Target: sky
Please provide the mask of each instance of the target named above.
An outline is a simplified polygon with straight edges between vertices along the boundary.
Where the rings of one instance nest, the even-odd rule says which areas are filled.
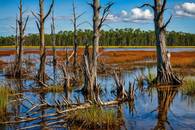
[[[145,3],[149,3],[153,4],[153,0],[112,0],[114,3],[106,22],[106,26],[103,27],[104,30],[119,28],[132,28],[136,29],[139,28],[142,30],[154,30],[153,19],[153,13],[151,9],[147,8],[140,9],[136,7],[143,5],[141,4]],[[173,17],[171,22],[168,27],[168,31],[179,31],[191,33],[195,33],[195,0],[167,0],[167,10],[165,14],[165,22],[169,18],[172,13]],[[14,31],[16,15],[18,14],[19,10],[18,11],[19,0],[0,0],[0,36],[5,36],[14,35]],[[72,0],[55,0],[55,8],[56,27],[56,31],[72,30],[73,28],[71,21],[72,15]],[[26,34],[38,33],[38,31],[35,23],[35,19],[30,11],[38,12],[39,6],[39,0],[23,0],[23,7],[25,11],[24,17],[31,16],[27,25]],[[78,22],[81,23],[86,21],[90,22],[80,26],[80,29],[91,29],[91,25],[89,24],[92,20],[92,8],[87,4],[93,0],[76,0],[76,9],[78,15],[84,12],[86,13],[80,18]],[[45,23],[45,27],[46,33],[50,33],[51,18],[49,17]],[[45,0],[45,12],[47,12],[51,2],[51,0]],[[100,0],[102,7],[111,0]]]

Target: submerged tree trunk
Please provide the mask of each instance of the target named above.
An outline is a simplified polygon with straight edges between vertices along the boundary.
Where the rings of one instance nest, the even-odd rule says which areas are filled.
[[[55,45],[56,47],[56,42],[55,29],[55,22],[54,11],[53,9],[52,15],[52,19],[51,30],[52,40],[52,44],[53,48],[52,46],[53,52],[53,65],[55,69],[57,63],[56,54],[56,50]]]
[[[169,19],[165,24],[164,21],[164,14],[167,1],[168,0],[154,0],[154,6],[150,4],[146,3],[141,6],[140,8],[142,8],[146,6],[152,8],[154,12],[154,19],[155,31],[156,41],[157,59],[157,77],[155,81],[158,84],[162,84],[160,85],[167,84],[178,85],[182,83],[182,82],[173,72],[173,70],[170,61],[170,53],[167,51],[166,46],[166,28],[169,23],[170,23],[172,16]]]
[[[107,4],[104,9],[103,12],[102,16],[100,18],[100,9],[101,11],[100,1],[98,0],[93,0],[92,4],[91,2],[90,4],[93,10],[93,34],[92,51],[92,56],[89,56],[87,47],[85,50],[84,59],[84,73],[85,81],[83,89],[85,91],[87,91],[88,97],[89,97],[97,102],[100,100],[98,95],[99,91],[99,87],[97,83],[97,74],[98,58],[99,48],[100,32],[101,28],[107,17],[109,15],[110,9],[113,4],[112,2]]]
[[[181,82],[178,78],[173,72],[170,61],[170,53],[167,51],[166,46],[166,27],[170,21],[171,20],[171,16],[170,18],[166,24],[164,24],[164,12],[166,4],[166,0],[163,0],[163,3],[162,0],[155,0],[155,4],[154,11],[155,9],[154,18],[155,28],[156,40],[157,58],[157,80],[156,78],[157,83],[162,84],[175,84],[173,85],[181,84]]]
[[[43,81],[41,82],[45,82],[45,69],[46,53],[45,42],[44,27],[44,0],[39,0],[40,12],[40,64],[38,74],[38,80]]]

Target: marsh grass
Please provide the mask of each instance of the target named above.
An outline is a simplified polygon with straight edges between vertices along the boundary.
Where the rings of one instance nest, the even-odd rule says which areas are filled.
[[[93,108],[82,110],[75,111],[74,113],[70,113],[68,116],[68,120],[72,122],[74,122],[75,125],[79,125],[83,127],[84,128],[108,128],[112,127],[119,126],[119,120],[115,111],[113,110],[105,110],[98,107],[93,107]]]
[[[194,96],[195,94],[195,78],[186,78],[184,81],[184,83],[182,89],[183,94],[191,96]]]
[[[1,86],[0,87],[0,121],[4,119],[6,114],[8,102],[9,102],[9,96],[15,92],[11,89],[7,87]]]
[[[153,72],[151,68],[146,69],[148,70],[147,75],[146,73],[145,78],[149,85],[153,85],[154,81],[156,77],[156,73],[154,71]]]

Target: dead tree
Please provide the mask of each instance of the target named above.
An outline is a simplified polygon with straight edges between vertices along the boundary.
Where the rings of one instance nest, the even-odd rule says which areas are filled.
[[[17,58],[15,66],[15,72],[14,76],[17,77],[21,77],[22,61],[23,50],[24,38],[24,34],[26,27],[29,17],[29,15],[26,19],[24,23],[23,18],[23,12],[24,14],[23,9],[22,0],[20,0],[20,4],[19,9],[20,14],[18,22],[19,32],[19,41],[19,45],[17,49],[18,51],[16,58]],[[17,40],[18,38],[16,38],[16,40],[17,42],[18,40]],[[15,36],[18,37],[17,35]],[[16,33],[17,34],[17,30]],[[17,26],[16,27],[17,29]]]
[[[100,32],[103,25],[106,20],[106,19],[110,12],[110,8],[111,8],[113,4],[114,3],[110,2],[104,7],[102,16],[100,16],[100,12],[102,7],[100,5],[100,1],[98,0],[93,0],[93,3],[89,3],[93,10],[93,36],[92,51],[92,55],[91,60],[85,60],[88,58],[84,58],[84,59],[86,63],[88,68],[84,68],[88,70],[85,71],[88,72],[90,74],[90,78],[89,75],[88,76],[90,79],[90,80],[86,81],[90,83],[84,83],[89,85],[86,87],[90,87],[90,89],[86,89],[84,90],[89,90],[91,91],[87,93],[92,95],[89,96],[93,99],[95,99],[95,90],[99,90],[95,87],[99,86],[97,84],[97,69],[98,61],[99,46]],[[87,75],[83,75],[86,76],[87,76]]]
[[[45,36],[44,25],[46,20],[50,14],[54,5],[54,0],[52,0],[52,4],[51,4],[49,9],[47,13],[46,14],[45,16],[44,11],[44,0],[39,0],[39,8],[40,10],[38,14],[35,14],[33,11],[32,13],[36,19],[36,24],[39,31],[40,37],[40,64],[37,77],[39,81],[44,83],[45,81],[45,70],[46,54],[45,40]]]
[[[140,8],[147,7],[149,7],[153,9],[154,13],[154,17],[155,33],[156,39],[157,57],[157,75],[156,82],[159,84],[172,84],[177,85],[182,83],[182,82],[173,72],[173,70],[170,61],[170,55],[167,50],[166,47],[166,28],[167,26],[170,22],[172,18],[172,16],[170,16],[170,17],[166,23],[164,23],[164,13],[166,9],[165,7],[166,7],[167,0],[154,0],[154,6],[148,3],[141,6]]]
[[[18,53],[18,16],[16,14],[16,23],[15,27],[16,25],[15,30],[15,41],[16,53],[16,57],[17,57]],[[17,59],[17,58],[16,58],[16,59]]]
[[[56,54],[56,47],[55,49],[56,43],[56,38],[55,34],[56,36],[55,31],[55,19],[54,14],[54,10],[53,8],[52,15],[52,20],[51,29],[52,43],[53,57],[53,63],[54,67],[55,67],[57,63]]]
[[[124,81],[120,78],[118,76],[116,72],[114,72],[114,78],[117,89],[117,100],[127,100],[128,98],[128,96],[125,90],[124,85]]]
[[[86,22],[78,23],[79,18],[83,15],[84,15],[85,12],[82,13],[77,15],[75,3],[75,0],[73,0],[72,9],[73,7],[73,15],[72,22],[74,27],[73,31],[74,30],[73,44],[74,46],[74,59],[73,64],[74,68],[76,68],[77,62],[77,56],[78,54],[77,55],[78,49],[78,35],[77,30],[79,26],[85,23]]]

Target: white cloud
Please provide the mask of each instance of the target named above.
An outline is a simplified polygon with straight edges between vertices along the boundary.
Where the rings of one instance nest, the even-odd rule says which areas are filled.
[[[124,17],[126,17],[128,14],[128,12],[124,10],[121,11],[121,16]]]
[[[108,22],[109,21],[116,22],[120,21],[120,18],[118,16],[111,14],[110,13],[107,17]]]
[[[178,5],[175,6],[175,12],[177,16],[182,16],[191,17],[195,17],[195,3],[189,3],[188,2]]]
[[[131,13],[130,13],[133,20],[138,20],[139,22],[139,20],[143,21],[152,20],[153,19],[153,15],[150,10],[147,10],[149,9],[144,10],[137,8],[135,8],[131,10]]]
[[[151,11],[147,9],[145,10],[143,10],[138,8],[134,8],[129,12],[125,11],[127,10],[122,10],[120,14],[117,15],[111,14],[107,17],[107,20],[114,22],[120,22],[118,21],[122,22],[120,21],[125,22],[142,22],[140,23],[151,21],[153,19],[153,15]]]

